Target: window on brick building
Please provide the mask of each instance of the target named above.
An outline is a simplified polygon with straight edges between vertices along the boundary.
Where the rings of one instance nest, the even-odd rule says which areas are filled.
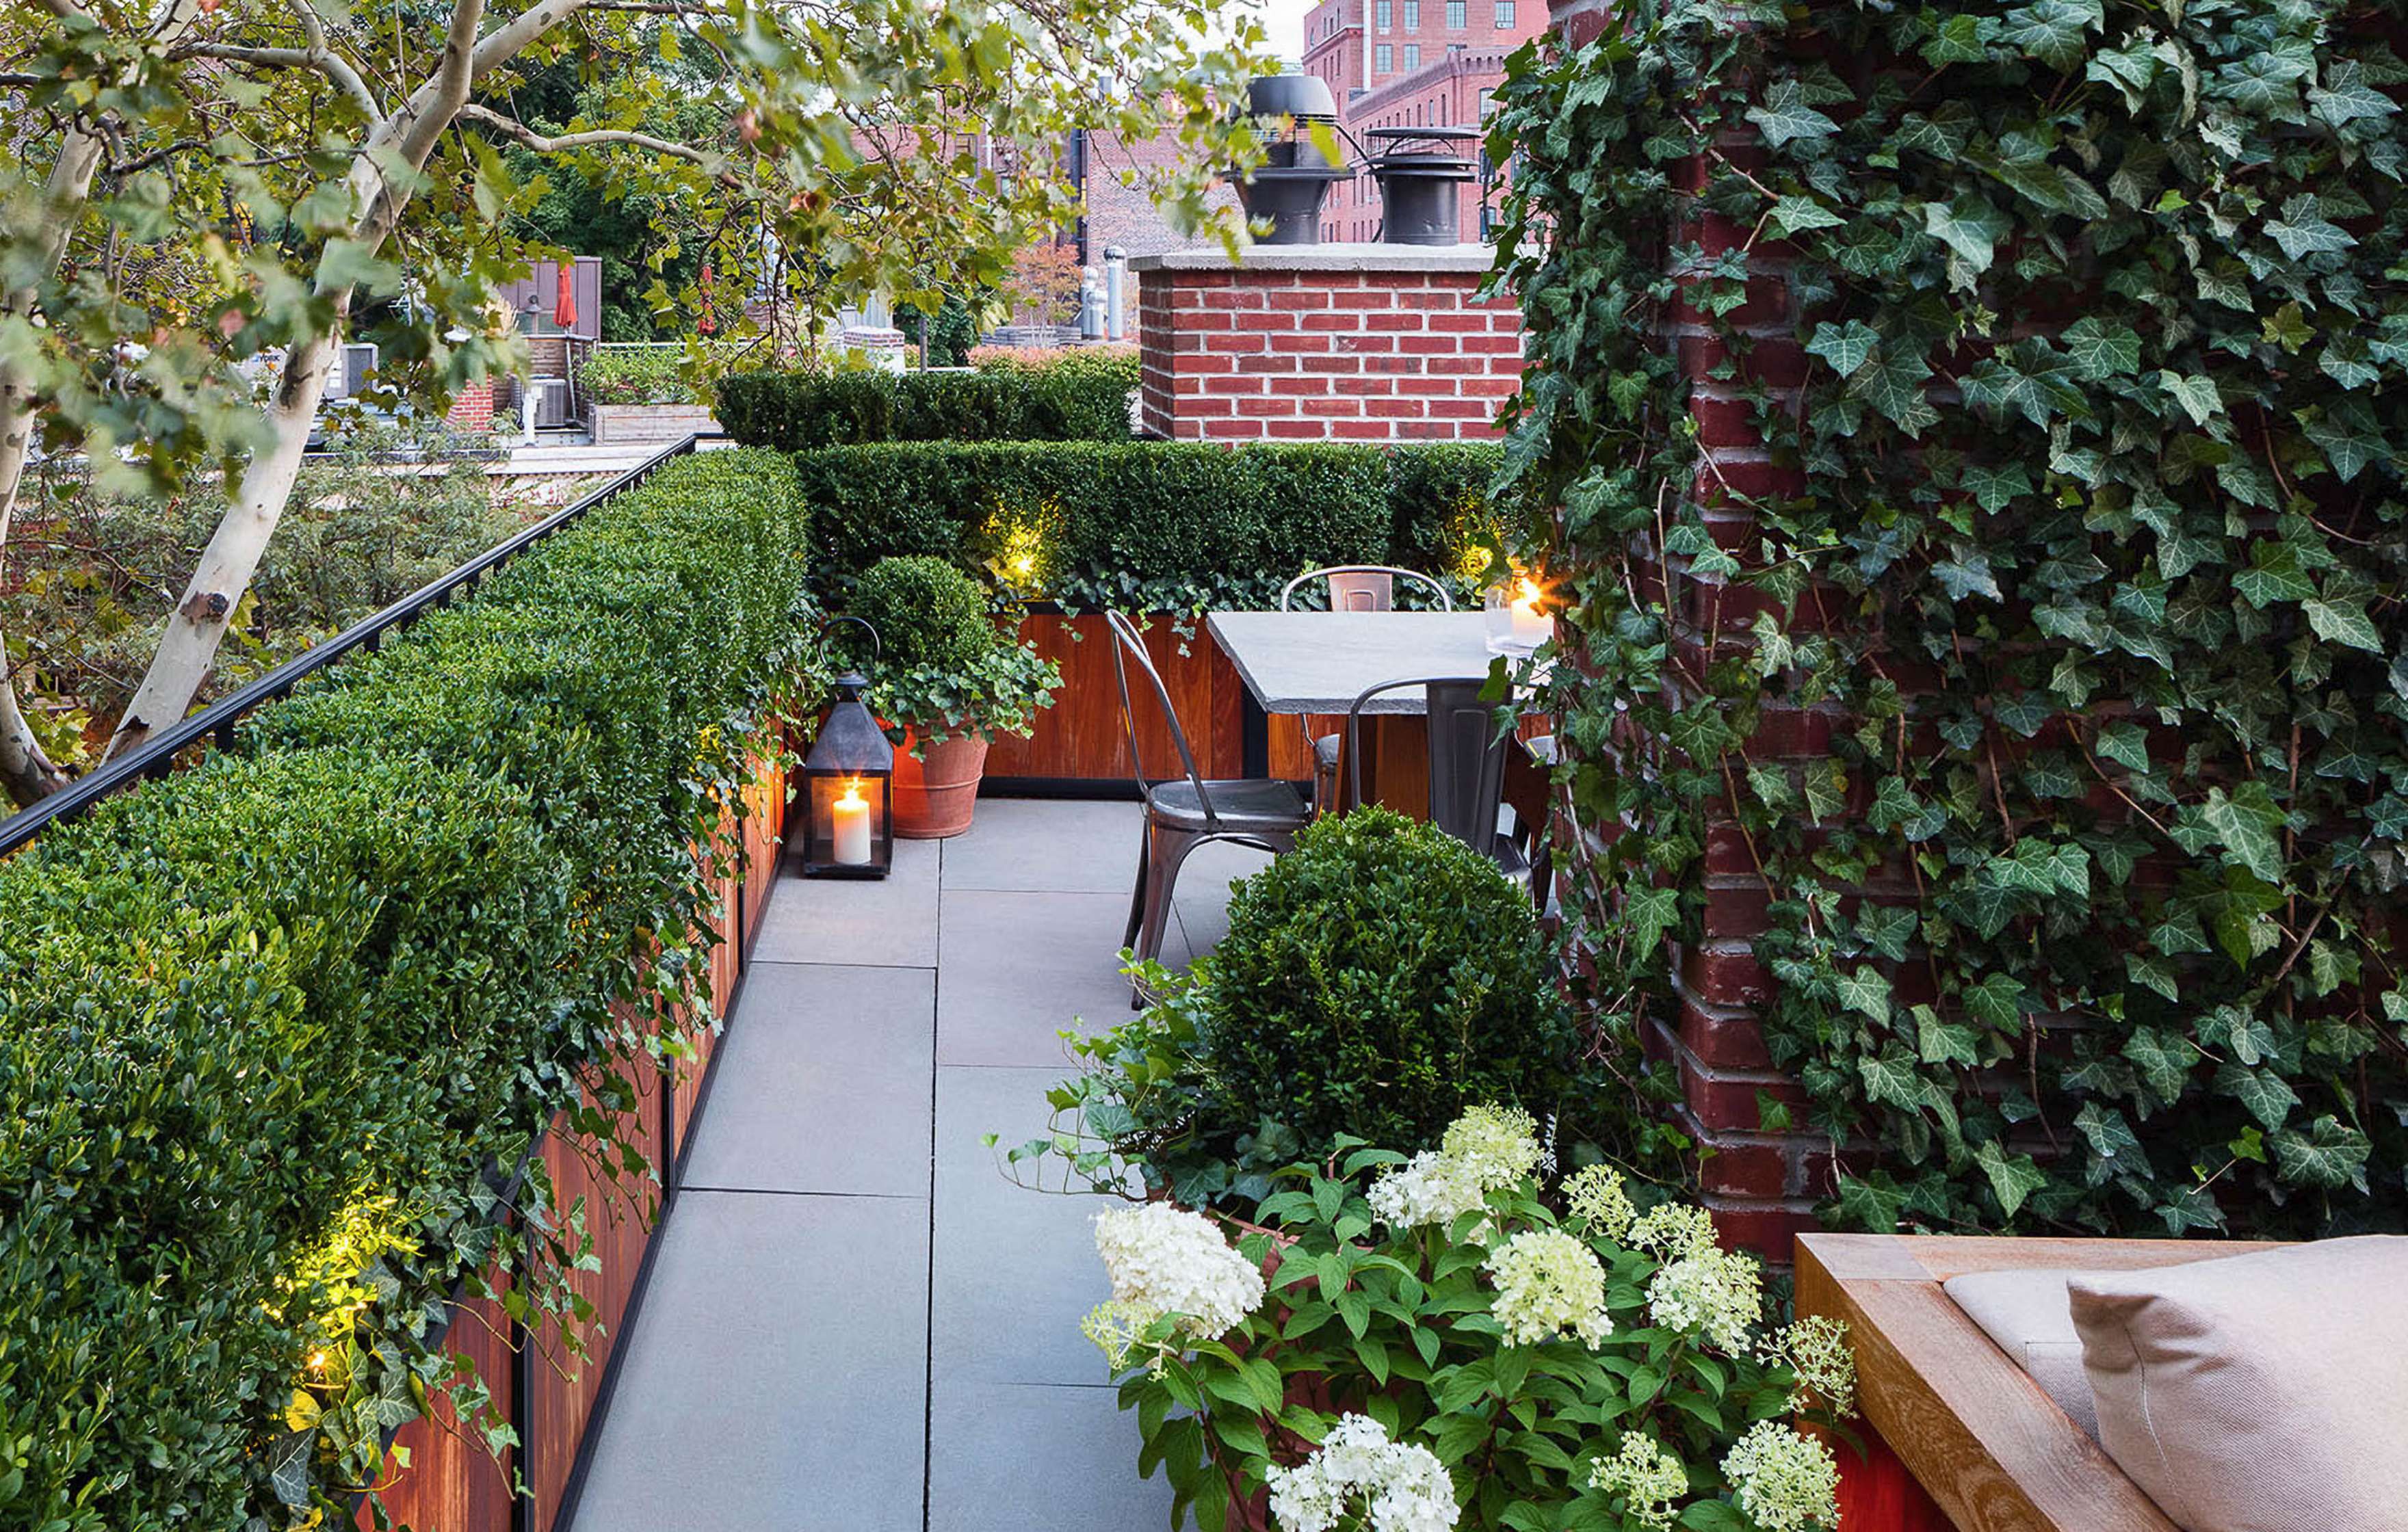
[[[1515,25],[1516,0],[1495,0],[1494,10],[1495,28],[1498,30],[1512,30]]]
[[[1378,29],[1382,31],[1389,30],[1393,23],[1393,0],[1376,0],[1376,24]]]
[[[1446,26],[1452,30],[1464,30],[1468,24],[1468,0],[1446,0]]]
[[[1418,44],[1405,44],[1403,48],[1403,68],[1409,71],[1419,69],[1421,63],[1421,50]]]
[[[1404,30],[1411,32],[1418,31],[1420,20],[1420,0],[1403,0],[1403,17]]]
[[[1375,72],[1383,74],[1391,72],[1393,68],[1393,50],[1390,44],[1379,44],[1375,50]]]

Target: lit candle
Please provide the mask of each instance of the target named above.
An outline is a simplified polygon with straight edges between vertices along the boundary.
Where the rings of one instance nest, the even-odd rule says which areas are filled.
[[[1552,637],[1552,622],[1540,609],[1543,592],[1534,580],[1525,576],[1519,580],[1511,609],[1511,637],[1515,645],[1535,649]]]
[[[870,805],[860,795],[858,779],[847,780],[843,795],[832,804],[832,838],[835,863],[844,865],[867,865],[871,860]]]

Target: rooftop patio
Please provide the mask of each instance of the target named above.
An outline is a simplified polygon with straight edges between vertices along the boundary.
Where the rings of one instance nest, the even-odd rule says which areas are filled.
[[[972,830],[953,841],[899,841],[892,877],[879,883],[781,879],[761,929],[695,1132],[683,1188],[667,1222],[572,1525],[580,1532],[650,1532],[670,1526],[1117,1532],[1165,1525],[1168,1488],[1138,1477],[1136,1420],[1118,1410],[1101,1355],[1080,1336],[1080,1317],[1110,1294],[1089,1224],[1102,1199],[1029,1191],[1008,1181],[983,1137],[1015,1142],[1045,1126],[1044,1091],[1070,1071],[1057,1033],[1077,1018],[1110,1026],[1128,1013],[1117,959],[1140,818],[1134,802],[982,800]],[[1184,869],[1167,960],[1182,961],[1218,939],[1228,881],[1266,864],[1263,854],[1221,844],[1199,850]]]

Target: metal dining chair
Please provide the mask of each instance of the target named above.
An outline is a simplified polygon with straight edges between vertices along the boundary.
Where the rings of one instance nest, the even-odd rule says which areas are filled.
[[[1296,833],[1311,823],[1312,811],[1289,782],[1266,780],[1204,780],[1161,678],[1134,623],[1121,612],[1106,610],[1105,617],[1114,637],[1113,655],[1125,734],[1145,809],[1144,835],[1124,946],[1133,946],[1140,961],[1158,958],[1180,866],[1197,847],[1211,841],[1228,841],[1276,853],[1293,849]],[[1139,735],[1136,697],[1131,681],[1132,663],[1144,680],[1176,749],[1184,776],[1156,780],[1148,773]],[[1132,1009],[1144,1006],[1144,991],[1132,993]]]
[[[1481,699],[1486,677],[1436,677],[1392,680],[1365,689],[1351,704],[1342,738],[1352,802],[1363,801],[1361,723],[1367,703],[1386,693],[1416,686],[1424,688],[1428,748],[1428,817],[1440,828],[1495,861],[1507,875],[1518,881],[1530,875],[1530,862],[1515,840],[1499,830],[1507,752],[1515,744],[1512,731],[1498,732],[1497,705]]]
[[[1352,565],[1315,568],[1287,582],[1281,592],[1279,610],[1292,611],[1295,594],[1316,580],[1326,580],[1329,610],[1384,612],[1394,609],[1395,582],[1399,579],[1428,590],[1440,610],[1453,611],[1454,602],[1443,582],[1427,574],[1398,566]],[[1335,733],[1315,737],[1312,742],[1314,803],[1317,811],[1327,811],[1336,802],[1341,737]]]

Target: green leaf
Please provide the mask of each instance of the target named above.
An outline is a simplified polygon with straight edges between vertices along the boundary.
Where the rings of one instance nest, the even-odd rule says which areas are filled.
[[[2360,1130],[2344,1125],[2329,1114],[2318,1117],[2305,1133],[2287,1129],[2269,1137],[2280,1178],[2296,1184],[2335,1188],[2354,1184],[2363,1190],[2365,1167],[2372,1152],[2371,1142]]]
[[[1802,771],[1803,793],[1810,816],[1816,823],[1841,816],[1847,807],[1847,784],[1842,764],[1834,758],[1826,756],[1809,760]]]
[[[1927,203],[1921,208],[1927,232],[1951,248],[1975,274],[1987,270],[1995,256],[1995,245],[2000,220],[1993,208],[1976,199],[1960,198],[1951,204]]]
[[[2382,638],[2361,600],[2354,597],[2346,600],[2309,599],[2302,601],[2302,609],[2315,632],[2326,640],[2379,654],[2385,652]]]
[[[2229,795],[2220,787],[2210,789],[2206,801],[2196,809],[2197,818],[2226,849],[2226,860],[2241,866],[2269,884],[2279,884],[2282,880],[2282,858],[2278,833],[2286,823],[2263,783],[2253,781],[2243,783]]]
[[[2271,1069],[2253,1069],[2229,1060],[2218,1067],[2214,1083],[2218,1092],[2238,1101],[2270,1131],[2280,1128],[2300,1098],[2282,1077]]]
[[[1635,962],[1645,957],[1655,950],[1666,933],[1678,923],[1678,891],[1670,887],[1644,889],[1631,894],[1625,904],[1626,913],[1633,931],[1631,950],[1626,960]]]
[[[1994,1140],[1984,1142],[1975,1153],[1975,1163],[1983,1169],[2006,1218],[2013,1219],[2031,1194],[2046,1187],[2047,1178],[2028,1154],[2009,1154]]]
[[[2323,217],[2320,198],[2308,193],[2289,197],[2283,206],[2281,221],[2269,221],[2265,229],[2289,259],[2297,260],[2304,254],[2344,251],[2358,244],[2356,238]]]
[[[1785,238],[1802,230],[1843,225],[1845,220],[1809,196],[1784,195],[1777,199],[1768,216],[1770,227],[1777,236]]]
[[[1747,108],[1745,118],[1758,125],[1769,146],[1777,150],[1796,140],[1824,137],[1838,131],[1838,124],[1830,118],[1804,103],[1799,81],[1779,80],[1767,92],[1763,105]]]
[[[1860,967],[1852,974],[1842,972],[1834,976],[1838,995],[1843,1005],[1879,1024],[1887,1024],[1891,1013],[1891,984],[1887,978],[1870,967]]]
[[[2137,724],[2128,721],[2119,721],[2100,725],[2096,736],[2093,748],[2097,754],[2136,772],[2146,772],[2150,769],[2146,731]]]
[[[2202,426],[2222,410],[2222,403],[2213,379],[2203,375],[2182,376],[2168,369],[2161,369],[2157,376],[2157,382],[2181,407],[2196,424]]]
[[[1853,375],[1869,360],[1880,339],[1879,333],[1861,321],[1851,319],[1838,325],[1825,321],[1817,324],[1805,347],[1808,353],[1823,357],[1842,379]]]
[[[2113,376],[2136,374],[2140,368],[2141,350],[2139,336],[2128,324],[2102,321],[2094,316],[2086,316],[2066,328],[2060,338],[2078,376],[2092,382]]]

